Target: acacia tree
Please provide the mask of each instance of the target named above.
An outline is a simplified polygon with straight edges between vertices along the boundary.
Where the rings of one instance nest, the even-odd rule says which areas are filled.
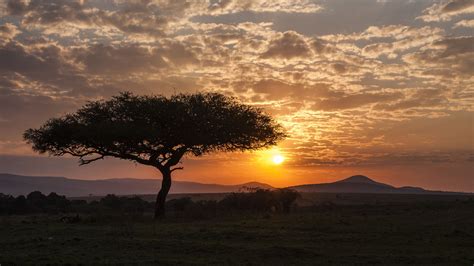
[[[179,94],[170,97],[158,96],[138,96],[125,92],[106,101],[91,101],[74,113],[51,119],[37,129],[27,129],[24,134],[24,139],[32,145],[33,150],[55,156],[71,155],[79,158],[80,165],[85,165],[107,157],[113,157],[132,161],[157,168],[162,174],[162,185],[156,197],[155,218],[164,216],[166,198],[171,186],[171,173],[182,168],[178,164],[185,155],[200,156],[207,153],[221,151],[236,151],[255,150],[274,145],[285,136],[282,127],[260,109],[240,103],[236,99],[221,94],[213,93]]]

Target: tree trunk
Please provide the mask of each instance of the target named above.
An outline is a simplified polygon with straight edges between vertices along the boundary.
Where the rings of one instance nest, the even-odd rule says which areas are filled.
[[[161,218],[165,216],[165,206],[166,198],[170,189],[171,185],[171,171],[167,170],[168,171],[162,171],[162,176],[163,176],[161,189],[157,195],[155,206],[155,211],[154,218],[157,219]]]

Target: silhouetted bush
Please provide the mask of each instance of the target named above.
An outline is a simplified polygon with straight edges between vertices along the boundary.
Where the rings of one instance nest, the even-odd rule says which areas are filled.
[[[46,213],[50,214],[67,213],[76,213],[116,216],[114,215],[140,216],[147,212],[152,212],[154,204],[146,201],[136,196],[132,197],[118,196],[111,194],[104,197],[97,201],[88,202],[84,200],[70,200],[55,193],[51,193],[47,196],[38,191],[34,191],[25,196],[14,197],[9,195],[0,194],[0,215]],[[244,192],[232,193],[224,197],[221,201],[205,200],[194,202],[190,197],[186,197],[170,200],[166,203],[166,207],[177,217],[184,217],[197,218],[212,217],[238,211],[289,212],[294,204],[299,195],[296,191],[288,189],[264,190],[266,189],[254,189],[249,192]]]
[[[21,195],[14,199],[13,206],[10,208],[9,213],[10,214],[23,214],[28,212],[28,205],[26,197],[22,195]]]
[[[182,213],[181,217],[182,216],[195,219],[210,218],[215,217],[218,215],[219,207],[218,202],[214,200],[199,200],[201,201],[193,202],[190,204],[188,204]]]
[[[98,204],[105,209],[106,212],[113,213],[126,214],[137,215],[141,215],[150,205],[150,204],[137,196],[133,197],[120,197],[110,194],[100,200]]]
[[[176,211],[184,211],[186,208],[194,203],[191,199],[190,197],[182,197],[184,198],[172,199],[166,202],[166,208],[169,209]]]
[[[61,196],[53,192],[46,197],[47,204],[46,202],[46,205],[47,211],[55,213],[60,212],[67,212],[70,204],[70,202],[65,196]]]
[[[34,192],[29,193],[26,198],[27,204],[30,209],[30,212],[38,213],[42,212],[46,212],[47,199],[45,195],[38,191],[34,191]]]
[[[9,195],[7,195],[0,193],[0,214],[11,214],[13,209],[18,208],[19,211],[24,210],[26,205],[22,206],[24,204],[18,204],[17,200],[13,197]]]
[[[222,208],[232,210],[268,211],[289,212],[293,204],[300,195],[298,192],[290,189],[278,189],[274,190],[262,189],[258,189],[253,192],[242,192],[229,194],[220,201],[219,204]]]
[[[290,189],[278,189],[273,191],[276,200],[277,206],[277,210],[279,210],[285,212],[290,212],[292,206],[294,206],[297,199],[301,197],[301,196],[297,191]]]
[[[123,202],[120,198],[112,194],[109,194],[104,197],[100,199],[99,203],[108,209],[113,210],[118,210],[122,208]]]

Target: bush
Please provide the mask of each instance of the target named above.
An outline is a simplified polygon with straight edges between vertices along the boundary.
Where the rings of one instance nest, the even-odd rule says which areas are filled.
[[[166,202],[166,207],[167,209],[171,209],[175,211],[183,211],[189,206],[194,203],[191,199],[190,197],[182,197],[184,198],[172,199]]]
[[[147,207],[148,203],[142,199],[136,196],[132,197],[118,197],[112,194],[110,194],[99,200],[98,204],[102,207],[108,212],[112,213],[129,214],[138,215],[142,215]]]
[[[20,206],[21,204],[16,205],[16,200],[14,197],[0,193],[0,214],[11,214],[15,207],[18,207],[19,211],[20,209],[24,209],[24,207]]]
[[[5,195],[0,193],[0,215],[16,214],[39,213],[85,213],[103,215],[133,215],[131,216],[142,215],[146,211],[153,211],[154,204],[146,201],[136,196],[132,197],[118,196],[110,194],[97,201],[88,202],[84,200],[68,200],[65,196],[61,196],[55,193],[51,193],[47,196],[38,191],[28,193],[27,197],[21,196],[16,197]],[[186,197],[170,200],[165,204],[169,211],[173,211],[176,216],[184,216],[194,218],[214,217],[220,214],[224,215],[227,213],[235,211],[278,212],[289,212],[295,201],[300,195],[295,191],[288,189],[278,189],[274,190],[258,189],[254,189],[247,192],[232,193],[226,196],[220,201],[201,201],[193,202],[190,197]]]
[[[278,189],[274,190],[262,189],[258,189],[253,192],[245,192],[233,193],[225,197],[218,203],[222,208],[230,210],[240,210],[263,211],[274,211],[289,212],[293,204],[300,195],[298,192],[290,189]]]

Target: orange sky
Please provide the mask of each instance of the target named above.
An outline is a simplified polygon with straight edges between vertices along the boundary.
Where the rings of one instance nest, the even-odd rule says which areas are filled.
[[[184,160],[185,170],[178,173],[176,179],[230,184],[251,181],[261,181],[277,186],[332,181],[356,174],[365,174],[377,180],[398,186],[409,185],[442,190],[474,191],[474,4],[470,1],[455,0],[439,1],[322,0],[190,1],[151,0],[147,1],[64,1],[60,0],[44,1],[0,1],[0,172],[37,175],[47,174],[90,179],[118,177],[159,177],[156,171],[124,162],[109,160],[78,168],[76,160],[38,156],[22,141],[23,130],[41,125],[46,119],[73,111],[89,100],[105,99],[125,89],[140,94],[169,94],[182,92],[215,91],[234,96],[246,103],[262,107],[284,125],[290,137],[277,146],[286,159],[280,166],[269,163],[271,155],[263,153],[210,155],[200,159],[188,158]]]

